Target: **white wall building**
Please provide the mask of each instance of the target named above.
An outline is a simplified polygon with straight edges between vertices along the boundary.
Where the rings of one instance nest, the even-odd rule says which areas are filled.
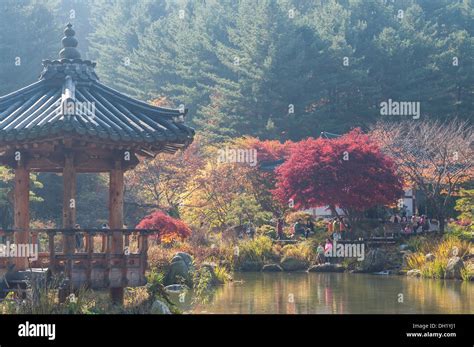
[[[415,191],[412,189],[408,189],[404,191],[404,195],[399,201],[399,206],[400,210],[404,205],[406,208],[408,218],[414,215],[416,211],[416,206]],[[323,206],[319,207],[310,208],[303,211],[310,214],[315,218],[320,217],[331,217],[332,215],[331,211],[329,206]],[[340,208],[336,208],[338,215],[343,216],[345,215],[344,211]]]

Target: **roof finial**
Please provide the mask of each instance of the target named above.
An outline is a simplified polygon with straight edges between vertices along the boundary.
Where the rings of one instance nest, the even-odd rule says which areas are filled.
[[[59,55],[61,59],[80,59],[81,55],[80,54],[76,48],[78,44],[78,40],[74,37],[75,33],[75,32],[72,28],[72,24],[70,23],[69,22],[64,30],[65,37],[63,37],[62,42],[63,48],[60,52]]]

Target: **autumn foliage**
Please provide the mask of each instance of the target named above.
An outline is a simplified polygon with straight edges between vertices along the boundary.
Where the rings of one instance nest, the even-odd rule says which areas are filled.
[[[402,182],[395,172],[394,162],[382,153],[377,145],[358,129],[335,139],[309,139],[298,142],[291,146],[289,158],[277,169],[277,186],[273,193],[279,200],[286,203],[292,198],[296,208],[304,208],[328,205],[332,207],[337,206],[347,211],[361,211],[379,205],[389,205],[395,203],[402,193]]]
[[[262,141],[257,138],[253,137],[246,137],[236,140],[234,144],[247,148],[255,149],[257,152],[257,157],[259,163],[271,161],[277,161],[283,159],[288,156],[291,147],[294,143],[290,141],[282,142],[275,140],[268,140]]]
[[[173,218],[166,214],[161,211],[156,211],[149,215],[144,218],[139,223],[136,228],[139,229],[156,229],[160,231],[151,237],[165,243],[172,241],[176,239],[183,239],[189,237],[191,234],[191,230],[185,223],[180,220]]]
[[[134,169],[127,172],[126,179],[128,194],[134,197],[134,205],[142,209],[137,211],[148,213],[150,208],[154,210],[157,209],[167,211],[173,211],[175,216],[179,216],[179,209],[183,202],[192,192],[188,187],[188,182],[205,164],[203,151],[201,147],[201,141],[199,137],[196,137],[193,143],[183,151],[179,151],[173,155],[161,153],[153,159],[145,159]]]
[[[288,157],[295,142],[289,141],[282,143],[276,140],[262,140],[252,137],[245,137],[237,141],[237,144],[243,147],[256,150],[258,165],[255,167],[246,167],[246,177],[252,188],[252,193],[260,204],[265,210],[270,211],[275,215],[281,215],[285,209],[285,205],[281,205],[278,200],[275,200],[271,192],[275,188],[276,180],[276,173],[272,168],[272,164],[276,166]]]

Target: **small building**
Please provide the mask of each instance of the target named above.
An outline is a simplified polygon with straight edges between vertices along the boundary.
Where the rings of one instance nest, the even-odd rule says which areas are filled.
[[[405,189],[404,192],[404,196],[400,199],[399,204],[399,208],[401,208],[405,207],[407,213],[407,217],[411,217],[417,213],[416,198],[416,193],[414,189]]]
[[[331,210],[329,206],[322,206],[318,207],[315,207],[304,210],[304,212],[306,212],[310,214],[315,218],[329,218],[334,217],[334,215]],[[337,207],[336,206],[336,211],[339,216],[345,216],[345,212],[341,209]]]
[[[8,240],[17,244],[36,244],[40,233],[48,234],[49,250],[46,254],[46,264],[53,273],[64,272],[74,287],[111,288],[113,296],[121,300],[124,286],[144,285],[147,262],[147,230],[123,229],[123,213],[124,173],[134,168],[142,157],[153,157],[162,152],[173,153],[188,146],[193,141],[194,130],[183,123],[187,110],[156,107],[123,94],[101,83],[94,70],[96,63],[81,59],[72,25],[68,24],[65,29],[58,60],[43,60],[44,68],[37,82],[0,98],[0,163],[15,170],[14,201],[14,229],[6,232]],[[63,179],[63,204],[63,229],[45,230],[34,230],[30,229],[29,206],[30,172],[61,172]],[[110,178],[109,209],[109,228],[101,230],[76,230],[76,177],[77,173],[108,173]],[[138,253],[124,252],[131,233],[138,234]],[[33,266],[27,257],[16,257],[13,263],[18,272]],[[81,252],[75,248],[75,233],[84,234],[85,246]],[[94,245],[96,234],[101,234],[103,243],[100,252]],[[62,240],[60,250],[57,246],[58,237]]]

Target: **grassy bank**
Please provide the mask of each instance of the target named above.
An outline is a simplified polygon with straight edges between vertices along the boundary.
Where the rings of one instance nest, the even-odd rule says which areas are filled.
[[[451,258],[458,257],[463,261],[464,266],[461,270],[461,278],[466,281],[474,279],[474,260],[471,256],[473,252],[472,243],[456,236],[457,235],[447,235],[435,238],[423,236],[419,236],[412,238],[409,242],[409,246],[413,253],[408,256],[406,262],[407,270],[419,270],[421,277],[430,278],[441,279],[445,278],[448,263]]]
[[[29,285],[29,290],[25,298],[21,298],[14,292],[10,292],[3,301],[0,302],[0,314],[146,314],[153,313],[153,304],[156,299],[166,303],[172,313],[180,313],[169,299],[167,294],[162,284],[163,278],[162,274],[151,271],[147,277],[148,285],[140,287],[125,288],[123,305],[117,305],[111,302],[109,291],[105,290],[96,290],[82,289],[75,291],[66,297],[64,301],[60,302],[57,282],[53,279],[47,286],[39,288]]]

